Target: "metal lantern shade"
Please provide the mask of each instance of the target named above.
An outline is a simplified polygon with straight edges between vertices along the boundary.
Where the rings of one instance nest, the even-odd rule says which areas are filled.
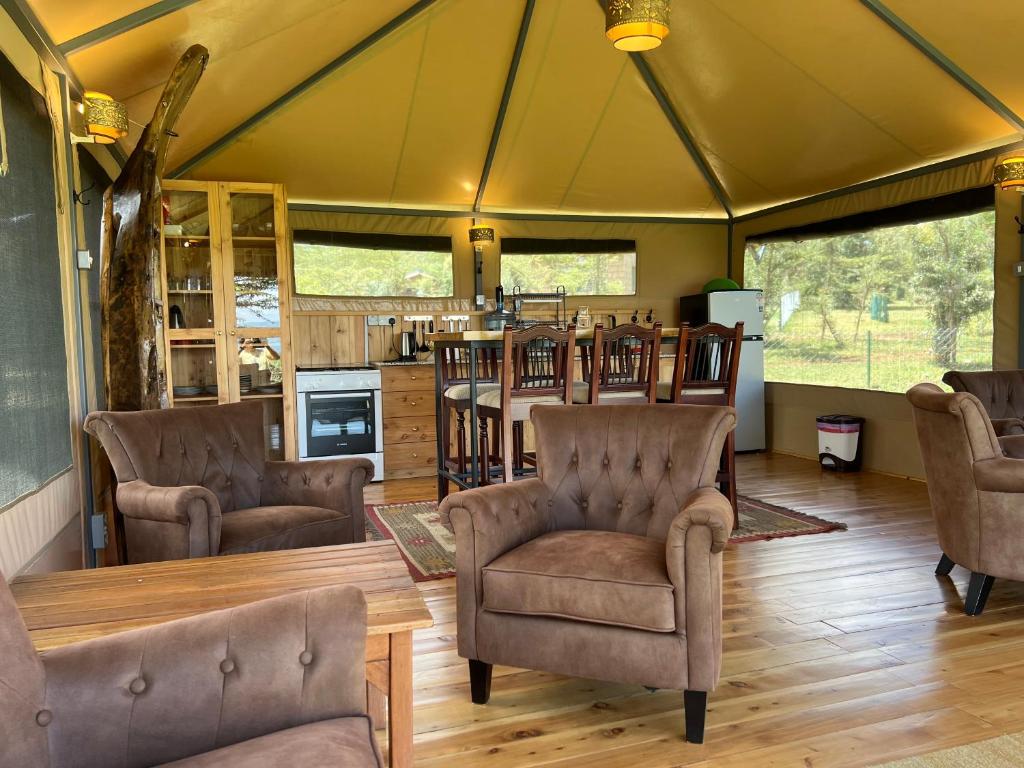
[[[475,225],[470,228],[469,233],[470,244],[481,245],[494,242],[495,238],[494,228],[481,225]]]
[[[606,35],[617,49],[632,52],[647,51],[658,47],[669,32],[668,24],[670,9],[670,0],[607,0],[606,15]]]
[[[995,183],[1003,190],[1017,190],[1024,191],[1024,156],[1013,156],[1002,159],[995,165],[993,177]]]
[[[128,120],[124,105],[116,101],[108,95],[88,90],[84,95],[84,108],[86,127],[88,134],[94,137],[97,143],[110,144],[128,135]]]

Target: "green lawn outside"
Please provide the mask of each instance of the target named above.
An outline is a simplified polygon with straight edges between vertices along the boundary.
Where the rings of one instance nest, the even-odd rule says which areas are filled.
[[[833,313],[833,322],[845,346],[840,347],[827,329],[822,339],[820,315],[811,310],[797,310],[780,331],[774,318],[766,329],[765,362],[766,381],[813,384],[903,392],[916,383],[930,381],[941,385],[941,376],[950,368],[935,361],[932,349],[932,325],[923,306],[889,305],[889,323],[871,320],[866,312],[862,318],[858,337],[854,341],[857,313],[851,310],[838,310]],[[993,329],[991,312],[974,317],[958,334],[956,370],[991,370]],[[871,336],[870,382],[868,366],[868,332]]]

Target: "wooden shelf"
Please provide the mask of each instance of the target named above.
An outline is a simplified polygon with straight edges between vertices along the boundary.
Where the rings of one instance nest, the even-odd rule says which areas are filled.
[[[217,401],[220,397],[217,395],[203,395],[199,396],[189,396],[181,397],[173,396],[173,402],[194,402]]]
[[[176,349],[202,349],[215,348],[216,344],[212,342],[210,343],[186,344],[172,344],[171,347],[172,351]]]
[[[204,295],[213,295],[213,289],[178,290],[176,289],[168,289],[168,294],[180,294],[187,295],[191,294]]]
[[[276,243],[276,236],[249,236],[232,236],[232,242],[249,241],[259,243],[268,243],[266,244]]]
[[[177,235],[164,233],[163,237],[168,240],[185,240],[208,241],[211,239],[209,235],[191,235],[183,234]]]
[[[283,391],[278,393],[261,393],[241,394],[240,397],[242,400],[259,399],[268,399],[283,398]]]

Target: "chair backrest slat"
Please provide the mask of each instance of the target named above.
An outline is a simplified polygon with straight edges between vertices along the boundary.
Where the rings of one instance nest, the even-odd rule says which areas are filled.
[[[584,381],[589,383],[588,398],[589,403],[598,403],[601,393],[635,393],[638,398],[644,397],[650,402],[655,402],[662,330],[661,323],[655,323],[651,329],[635,324],[625,324],[606,330],[599,323],[594,330],[593,347],[581,346],[581,361]]]
[[[565,330],[543,325],[538,325],[522,330],[516,330],[506,325],[504,330],[502,356],[502,400],[504,408],[515,397],[555,394],[562,397],[565,402],[572,402],[572,365],[575,343],[575,326],[571,325]]]
[[[735,405],[736,382],[744,327],[742,321],[733,327],[716,324],[708,324],[695,328],[683,326],[680,331],[671,389],[673,403],[686,403]]]

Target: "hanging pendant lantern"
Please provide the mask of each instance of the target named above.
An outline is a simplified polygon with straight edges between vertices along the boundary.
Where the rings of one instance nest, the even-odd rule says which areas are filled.
[[[1024,156],[1013,156],[1004,158],[996,163],[993,175],[993,182],[1003,190],[1016,190],[1024,192]]]
[[[87,133],[95,138],[96,143],[110,144],[128,135],[128,121],[125,106],[106,94],[88,90],[84,95],[84,111]]]
[[[658,47],[669,33],[670,0],[607,0],[606,13],[606,35],[617,49],[632,52],[647,51]]]

